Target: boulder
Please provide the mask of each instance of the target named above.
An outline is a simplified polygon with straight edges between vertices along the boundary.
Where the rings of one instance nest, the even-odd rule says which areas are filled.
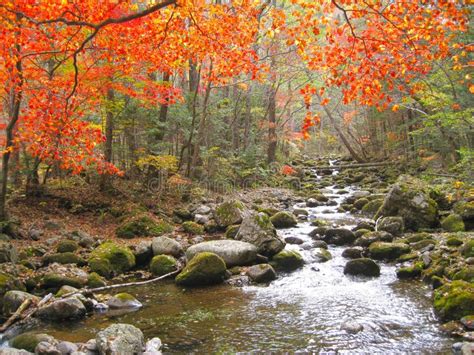
[[[16,349],[21,349],[30,352],[34,353],[36,347],[40,342],[44,341],[49,342],[54,342],[55,338],[47,334],[41,333],[31,332],[27,332],[14,337],[10,342],[10,346]]]
[[[374,242],[369,247],[369,253],[371,257],[377,260],[394,260],[398,258],[402,255],[411,252],[411,247],[403,243]]]
[[[296,251],[292,250],[282,250],[277,254],[273,256],[271,264],[278,270],[280,270],[288,272],[293,271],[300,268],[304,265],[304,260],[300,253]]]
[[[194,256],[181,272],[177,276],[175,280],[178,285],[187,286],[198,286],[219,283],[224,280],[226,273],[226,265],[223,259],[214,253],[207,252],[203,252]]]
[[[461,232],[465,231],[465,225],[463,220],[461,216],[457,214],[450,214],[441,221],[441,227],[445,230],[449,232]]]
[[[253,213],[245,217],[244,218],[238,232],[235,237],[235,239],[255,245],[258,253],[269,257],[274,255],[283,250],[286,244],[279,236],[274,226],[271,222],[269,216],[261,212],[259,213]]]
[[[347,262],[344,268],[344,274],[368,276],[372,277],[380,275],[380,266],[372,260],[368,258],[357,258],[359,259],[354,259]]]
[[[363,325],[357,322],[353,321],[346,321],[348,322],[344,322],[341,326],[341,330],[343,330],[351,334],[355,334],[360,332],[364,329]]]
[[[153,239],[152,244],[153,255],[170,255],[175,257],[179,257],[183,254],[183,250],[180,244],[175,240],[168,237],[163,236],[161,237],[157,237]]]
[[[327,249],[321,248],[317,248],[313,250],[312,253],[315,258],[317,262],[326,262],[332,259],[332,255],[331,254]]]
[[[291,244],[300,245],[304,243],[304,241],[300,238],[292,236],[290,236],[285,238],[285,242],[288,244]]]
[[[161,350],[162,344],[161,339],[157,337],[154,337],[146,342],[144,355],[161,355],[160,348]]]
[[[138,237],[155,236],[159,236],[173,231],[173,226],[164,221],[156,221],[149,216],[143,214],[139,214],[129,218],[125,221],[116,229],[116,233],[117,237],[127,239]]]
[[[373,243],[376,242],[382,241],[386,242],[390,242],[393,240],[393,236],[389,233],[384,231],[371,231],[373,232],[369,232],[365,233],[355,241],[354,245],[357,246],[363,247],[367,247]]]
[[[215,241],[210,241],[201,243],[194,245],[187,249],[186,254],[187,259],[190,260],[197,254],[204,252],[210,252],[215,254],[222,258],[226,264],[227,267],[240,266],[252,264],[256,260],[257,254],[257,249],[255,245],[245,242],[234,240],[217,240]]]
[[[457,202],[454,206],[454,212],[459,215],[460,215],[463,220],[464,223],[467,230],[470,230],[474,228],[474,200],[470,200],[472,201],[461,201]]]
[[[75,344],[71,342],[67,341],[60,341],[56,346],[56,347],[60,352],[63,355],[68,355],[76,352],[77,350],[78,352],[78,346]]]
[[[54,301],[50,304],[41,308],[36,312],[36,316],[42,319],[52,321],[58,321],[74,319],[79,319],[85,317],[86,313],[86,309],[82,302],[75,298],[68,298],[66,299],[61,299]]]
[[[227,239],[234,239],[238,232],[240,227],[240,225],[231,225],[226,228],[225,237]]]
[[[177,270],[177,260],[173,257],[169,255],[155,255],[151,261],[149,267],[152,274],[156,276],[160,276],[165,275]]]
[[[348,229],[342,228],[330,228],[332,229],[327,229],[324,234],[324,238],[323,239],[326,243],[341,246],[341,245],[352,244],[355,240],[356,238],[353,232]]]
[[[243,203],[236,200],[231,200],[233,201],[228,201],[221,204],[215,209],[214,214],[214,218],[218,226],[223,229],[227,228],[229,226],[241,223],[244,217],[246,209]]]
[[[88,273],[72,264],[63,265],[55,263],[41,270],[40,279],[40,286],[45,289],[51,289],[49,288],[58,289],[64,285],[68,285],[73,287],[80,288],[86,285],[88,281]]]
[[[458,320],[466,316],[474,314],[474,284],[460,280],[445,284],[434,291],[434,308],[437,315],[444,321],[454,320]]]
[[[400,268],[396,270],[397,277],[400,279],[409,279],[416,278],[420,277],[423,269],[423,263],[421,262],[419,263],[415,263],[414,265]]]
[[[133,296],[127,293],[123,292],[115,295],[108,300],[107,303],[110,309],[121,309],[140,308],[144,305],[140,302]]]
[[[395,236],[400,236],[404,231],[404,221],[402,217],[383,217],[377,221],[377,226],[376,224],[377,231],[384,231],[389,233]]]
[[[187,221],[182,224],[182,226],[183,230],[187,233],[195,235],[200,235],[204,234],[204,227],[201,225],[195,222],[191,221]]]
[[[470,238],[472,239],[467,240],[461,248],[460,250],[462,255],[466,258],[473,257],[474,257],[474,238]]]
[[[114,355],[129,354],[142,354],[145,347],[145,343],[144,336],[141,330],[130,324],[114,324],[97,333],[96,338],[96,342],[97,348],[100,354]]]
[[[276,279],[276,273],[272,266],[268,264],[259,264],[257,265],[251,266],[251,267],[247,269],[246,274],[253,282],[258,283],[267,283],[275,279]]]
[[[59,242],[57,246],[57,251],[58,253],[75,252],[79,247],[78,243],[73,240],[63,240]]]
[[[18,261],[18,254],[17,250],[15,246],[9,242],[4,241],[0,241],[0,263],[12,262],[14,263]]]
[[[425,183],[418,179],[407,175],[402,175],[391,188],[384,200],[374,219],[384,216],[399,216],[403,218],[406,228],[416,231],[423,228],[432,228],[438,226],[438,207],[436,202],[432,199]]]
[[[87,285],[89,288],[93,288],[106,286],[106,283],[104,279],[97,273],[95,272],[93,272],[88,275],[88,278]]]
[[[83,266],[87,264],[86,260],[72,252],[64,252],[62,253],[57,253],[48,255],[43,258],[43,261],[45,265],[51,264],[53,263],[64,264],[76,264],[80,266]]]
[[[274,228],[291,228],[297,225],[298,221],[295,215],[289,212],[283,211],[277,213],[270,218],[271,223],[276,227]]]
[[[92,271],[96,272],[102,276],[108,277],[111,275],[106,273],[100,268],[95,269],[94,265],[99,261],[106,265],[109,265],[111,274],[120,274],[132,269],[135,265],[135,257],[132,251],[127,247],[111,242],[105,242],[95,249],[90,253],[89,265]]]
[[[33,301],[39,301],[39,298],[26,292],[14,290],[9,290],[11,291],[6,292],[3,298],[3,313],[6,317],[10,316],[19,308],[22,303],[28,299],[30,299]]]
[[[343,251],[342,256],[345,258],[351,259],[355,259],[362,258],[362,255],[364,250],[362,247],[358,246],[354,247],[348,248]]]
[[[133,249],[133,253],[135,257],[136,265],[139,266],[143,266],[148,265],[153,256],[152,246],[152,242],[150,241],[143,241],[132,247],[134,248]]]

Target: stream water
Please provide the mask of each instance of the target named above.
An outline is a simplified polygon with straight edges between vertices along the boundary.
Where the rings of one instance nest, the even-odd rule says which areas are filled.
[[[345,276],[342,271],[347,260],[341,256],[344,247],[329,246],[333,259],[324,263],[317,262],[311,251],[312,240],[307,234],[314,228],[307,222],[300,222],[296,228],[279,231],[284,236],[295,236],[304,240],[304,244],[286,246],[300,251],[306,262],[303,268],[293,273],[282,275],[268,286],[251,286],[240,288],[223,285],[199,289],[184,290],[170,282],[124,290],[134,295],[144,304],[144,308],[132,313],[107,313],[94,315],[79,323],[67,324],[50,324],[40,329],[60,339],[78,342],[94,338],[97,331],[111,324],[120,322],[133,324],[140,328],[148,338],[157,336],[164,342],[164,353],[192,353],[278,352],[359,353],[449,353],[454,341],[442,333],[432,311],[429,288],[420,282],[397,280],[394,265],[382,264],[380,278],[358,278]],[[323,219],[334,225],[352,227],[359,219],[347,213],[337,213],[337,206],[309,208],[310,217]],[[364,326],[364,330],[356,334],[351,334],[340,328],[345,321],[354,321]],[[338,195],[332,187],[326,195],[340,204],[346,195]]]

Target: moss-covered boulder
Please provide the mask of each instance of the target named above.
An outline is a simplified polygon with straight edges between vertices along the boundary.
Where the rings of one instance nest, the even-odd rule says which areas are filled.
[[[465,258],[474,257],[474,238],[467,240],[461,248],[461,252],[462,254]]]
[[[383,203],[383,199],[374,199],[365,204],[362,208],[362,212],[368,215],[373,215],[379,210]]]
[[[355,246],[367,247],[373,243],[376,242],[390,242],[393,240],[393,236],[389,233],[384,231],[369,231],[371,232],[364,233],[361,237],[357,238],[355,242],[354,243]]]
[[[257,264],[259,265],[254,265],[247,269],[246,274],[253,282],[258,283],[267,283],[275,279],[276,279],[276,273],[272,266],[268,264]]]
[[[38,301],[39,298],[26,292],[14,290],[9,290],[11,291],[6,292],[3,298],[3,315],[8,317],[12,315],[20,306],[25,300]]]
[[[372,260],[368,258],[357,258],[347,262],[344,268],[344,274],[348,275],[363,276],[375,277],[380,275],[380,266]]]
[[[48,255],[43,258],[43,261],[46,265],[54,263],[65,264],[76,264],[80,266],[86,265],[87,263],[85,259],[77,255],[72,252],[64,252],[62,253],[57,253]]]
[[[14,263],[18,261],[18,252],[16,248],[12,243],[5,241],[0,241],[0,263],[10,262],[14,262]]]
[[[34,353],[37,345],[41,342],[45,342],[54,343],[55,341],[54,337],[47,334],[32,332],[27,332],[14,337],[10,342],[10,346],[16,349],[20,349],[25,350],[29,352]]]
[[[258,253],[269,257],[274,255],[283,250],[286,244],[282,238],[278,235],[276,230],[269,217],[265,213],[259,212],[261,213],[252,213],[246,216],[243,220],[235,239],[250,243],[256,246]]]
[[[398,258],[402,255],[410,252],[411,248],[407,244],[400,243],[374,242],[369,247],[369,253],[372,258],[378,260],[394,260]]]
[[[143,306],[141,302],[138,301],[135,297],[128,293],[123,292],[117,294],[113,296],[107,301],[107,305],[112,309],[121,309],[140,308]]]
[[[184,252],[180,243],[174,239],[164,236],[160,236],[162,237],[157,237],[153,239],[152,243],[152,247],[153,255],[169,255],[173,256],[177,258],[181,256]]]
[[[465,224],[466,229],[469,230],[474,229],[474,200],[470,201],[461,201],[457,202],[454,206],[454,212],[459,215],[460,215],[463,220]]]
[[[147,215],[139,214],[131,217],[125,221],[116,229],[116,233],[117,237],[126,239],[130,239],[136,237],[159,236],[173,231],[173,227],[168,223],[164,221],[156,221]]]
[[[36,316],[44,320],[53,321],[60,321],[76,319],[80,319],[85,317],[87,311],[83,303],[77,298],[68,298],[56,300],[49,304],[41,308],[36,312]]]
[[[227,267],[250,265],[254,263],[257,258],[257,248],[252,244],[245,242],[234,240],[216,240],[212,241],[209,241],[196,244],[187,249],[186,254],[187,259],[190,260],[196,255],[203,252],[211,252],[221,257],[225,262]]]
[[[200,235],[204,234],[204,227],[201,225],[195,222],[191,221],[187,221],[183,223],[182,226],[185,232],[191,234],[196,235]]]
[[[59,242],[57,246],[57,251],[58,253],[75,252],[79,247],[78,243],[73,240],[63,240]]]
[[[450,215],[444,218],[441,222],[441,227],[445,230],[449,232],[461,232],[465,230],[465,226],[463,220],[461,216],[457,214],[450,214]]]
[[[331,254],[327,249],[321,248],[314,248],[316,249],[312,250],[312,254],[316,261],[319,262],[326,262],[332,259],[332,255]]]
[[[177,262],[175,258],[171,256],[167,255],[157,255],[152,258],[149,268],[153,275],[158,276],[160,276],[165,275],[174,271],[177,269]]]
[[[281,250],[278,254],[274,255],[272,259],[271,264],[275,269],[287,272],[290,272],[302,267],[304,264],[304,260],[300,253],[294,250]]]
[[[89,266],[91,270],[102,276],[108,277],[112,274],[118,275],[132,269],[135,265],[135,257],[132,251],[128,247],[119,245],[112,242],[105,242],[91,252],[89,260]],[[110,269],[107,268],[110,264]]]
[[[231,200],[233,201],[228,201],[221,204],[215,209],[214,214],[214,218],[218,226],[223,229],[229,226],[241,223],[243,219],[245,212],[245,205],[241,201],[235,200]]]
[[[240,225],[231,225],[226,228],[225,237],[227,239],[234,239],[238,232],[240,227]]]
[[[183,270],[177,276],[175,280],[178,285],[192,287],[219,283],[224,280],[226,273],[226,265],[223,259],[214,253],[206,252],[195,255],[192,260],[190,260]]]
[[[399,268],[396,272],[398,278],[403,279],[407,279],[416,278],[420,277],[423,269],[423,264],[422,262],[418,262],[413,265],[405,267]]]
[[[298,221],[295,215],[289,212],[283,211],[277,213],[270,218],[270,220],[275,227],[278,228],[291,228],[297,225]]]
[[[449,236],[446,241],[446,245],[452,247],[457,247],[463,244],[463,240],[460,238],[456,236]]]
[[[358,199],[353,203],[353,206],[358,210],[362,210],[363,207],[369,203],[369,200],[367,198],[363,197]]]
[[[453,275],[452,279],[455,280],[463,280],[469,282],[474,283],[474,267],[473,265],[470,265],[463,267]]]
[[[403,233],[405,228],[404,223],[404,221],[402,217],[398,217],[392,216],[390,217],[386,217],[380,218],[377,222],[377,231],[384,231],[389,233],[395,236],[399,236]]]
[[[445,284],[434,291],[434,309],[438,316],[445,321],[454,320],[458,320],[466,316],[474,314],[474,284],[464,281],[458,280]]]
[[[326,243],[341,246],[341,245],[352,244],[356,239],[356,237],[352,231],[348,229],[342,228],[330,228],[325,231],[323,239]]]
[[[42,288],[47,289],[58,289],[64,285],[71,286],[77,288],[82,288],[87,282],[87,277],[86,279],[78,277],[68,275],[64,275],[53,273],[48,273],[43,275],[40,283]]]
[[[12,290],[18,290],[25,291],[25,285],[16,277],[12,275],[5,273],[0,273],[0,299],[7,291]]]
[[[91,272],[88,276],[87,285],[90,288],[94,288],[106,286],[106,282],[105,281],[99,274],[95,272]]]

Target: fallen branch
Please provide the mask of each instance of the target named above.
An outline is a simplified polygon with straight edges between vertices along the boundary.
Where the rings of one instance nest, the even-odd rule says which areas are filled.
[[[180,269],[172,272],[150,280],[133,282],[112,285],[99,287],[95,288],[87,288],[68,293],[60,297],[65,298],[70,297],[77,294],[90,294],[90,293],[106,291],[119,288],[135,286],[139,286],[153,283],[171,276],[178,274],[182,270]]]
[[[373,163],[366,163],[354,164],[344,165],[324,166],[315,167],[313,168],[317,170],[334,169],[357,168],[363,168],[368,167],[366,168],[372,167],[383,166],[393,164],[392,162],[375,162]]]
[[[14,313],[0,328],[0,332],[3,332],[11,326],[21,315],[26,309],[28,309],[32,302],[32,298],[29,298],[24,300],[20,306]]]

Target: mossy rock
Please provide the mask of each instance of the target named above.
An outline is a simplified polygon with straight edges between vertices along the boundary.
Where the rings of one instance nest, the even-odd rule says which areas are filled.
[[[169,223],[162,221],[157,222],[148,216],[146,215],[139,215],[131,218],[122,223],[116,230],[117,237],[127,239],[131,239],[137,237],[159,236],[173,231],[173,227]]]
[[[369,201],[368,199],[363,197],[356,200],[353,205],[356,209],[361,210],[365,205],[369,203]]]
[[[245,208],[244,204],[239,201],[236,200],[232,201],[228,201],[221,204],[217,207],[214,213],[214,218],[220,228],[225,228],[231,225],[240,224],[242,221]]]
[[[375,277],[380,275],[380,266],[371,259],[367,258],[357,258],[347,262],[344,268],[344,274],[346,274],[358,276],[362,276]]]
[[[423,269],[423,264],[422,262],[418,262],[411,266],[401,268],[396,271],[397,275],[398,278],[403,279],[407,279],[416,278],[420,277]]]
[[[454,280],[463,280],[469,282],[474,283],[474,266],[468,266],[464,267],[455,273],[452,278]]]
[[[328,226],[328,223],[326,221],[319,219],[315,219],[311,220],[310,224],[313,226],[319,227],[323,227]]]
[[[290,228],[296,226],[298,222],[296,216],[291,213],[284,211],[282,211],[277,213],[270,218],[271,223],[276,227],[274,228]]]
[[[365,204],[362,208],[362,212],[372,215],[376,213],[382,205],[383,203],[383,199],[375,199]]]
[[[109,260],[101,258],[93,258],[95,257],[88,259],[88,264],[91,271],[98,274],[99,275],[108,278],[112,276],[112,267],[109,261]]]
[[[192,213],[187,209],[185,208],[178,208],[174,210],[173,209],[173,214],[182,220],[186,221],[187,220],[191,220],[193,217]]]
[[[434,291],[434,307],[438,316],[445,321],[454,320],[458,320],[466,316],[474,314],[474,284],[461,280],[457,280],[440,287]]]
[[[461,249],[461,252],[462,254],[465,258],[474,257],[474,239],[469,239],[469,240],[465,242]]]
[[[467,201],[461,201],[455,204],[454,208],[454,212],[462,217],[463,220],[466,226],[466,229],[470,230],[470,229],[474,228],[474,200],[466,202]]]
[[[402,255],[410,252],[411,249],[408,245],[401,243],[373,242],[369,247],[369,252],[372,258],[379,260],[394,260],[398,258]]]
[[[78,243],[72,240],[62,240],[64,241],[60,241],[57,246],[57,251],[58,253],[75,252],[79,247]]]
[[[230,225],[232,226],[228,226],[225,233],[225,238],[228,239],[234,239],[238,232],[240,227],[240,225]]]
[[[78,291],[78,289],[74,287],[66,285],[63,286],[59,289],[55,295],[55,297],[60,298],[67,294]]]
[[[226,265],[223,259],[214,253],[206,252],[195,255],[177,276],[175,280],[178,285],[187,286],[191,286],[189,287],[220,283],[224,280],[226,273]]]
[[[27,332],[19,335],[13,338],[10,342],[10,346],[16,349],[20,349],[25,350],[34,354],[36,346],[43,341],[50,342],[54,342],[54,338],[50,335],[31,332]]]
[[[416,259],[419,257],[418,253],[414,252],[415,253],[409,253],[401,255],[397,260],[399,262],[404,262]]]
[[[455,247],[459,246],[463,244],[463,240],[455,236],[450,236],[446,241],[446,245],[453,247]]]
[[[411,248],[414,250],[420,250],[425,248],[429,246],[430,245],[436,245],[437,243],[437,241],[432,239],[427,239],[414,243],[410,244]]]
[[[76,264],[80,266],[86,265],[87,264],[86,260],[72,252],[65,252],[61,253],[58,253],[45,256],[43,260],[44,260],[45,264],[59,263],[60,264]]]
[[[269,216],[270,217],[274,215],[280,211],[278,209],[269,207],[270,208],[257,208],[258,213],[259,212],[262,212]]]
[[[95,272],[91,272],[88,276],[87,285],[90,288],[94,288],[106,286],[106,282],[105,281],[99,274]]]
[[[42,277],[41,282],[42,287],[46,289],[52,288],[55,289],[59,289],[61,286],[66,285],[71,286],[76,288],[80,288],[84,286],[84,280],[80,279],[81,278],[70,277],[52,273],[47,273]]]
[[[153,258],[150,263],[150,270],[153,275],[157,276],[161,276],[172,272],[176,270],[177,268],[177,262],[175,258],[171,256],[167,255],[158,255],[154,257]]]
[[[26,291],[25,285],[16,277],[13,276],[5,273],[0,273],[0,297],[6,293],[7,291],[14,290]]]
[[[461,216],[457,214],[450,214],[450,215],[444,218],[441,222],[441,227],[445,230],[449,232],[461,232],[465,230],[465,226],[463,220]]]
[[[107,277],[107,261],[110,265],[110,271],[115,274],[120,274],[132,269],[135,265],[135,257],[132,251],[127,247],[118,245],[112,242],[105,242],[90,253],[89,265],[91,270],[97,272],[99,275]],[[102,260],[98,268],[98,260]]]
[[[292,250],[283,250],[273,256],[271,264],[275,269],[288,272],[293,271],[300,268],[304,265],[304,260],[300,253],[296,251]]]
[[[190,234],[196,235],[200,235],[204,234],[204,227],[201,225],[195,222],[191,221],[187,221],[182,224],[184,231]]]

